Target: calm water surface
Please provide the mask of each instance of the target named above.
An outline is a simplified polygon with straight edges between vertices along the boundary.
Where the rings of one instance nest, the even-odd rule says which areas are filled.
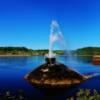
[[[85,74],[85,75],[89,74],[93,74],[94,76],[94,77],[88,80],[76,87],[74,87],[68,90],[68,89],[63,91],[63,93],[60,89],[60,91],[54,91],[56,92],[51,91],[47,91],[45,92],[41,90],[39,90],[30,85],[25,79],[24,81],[24,76],[31,71],[36,68],[40,65],[44,63],[44,57],[42,56],[36,56],[32,57],[0,57],[0,92],[2,93],[7,90],[14,91],[12,92],[17,93],[20,89],[24,90],[26,95],[29,99],[27,100],[34,100],[30,98],[33,97],[34,99],[35,100],[66,100],[66,98],[71,96],[75,95],[75,94],[80,88],[84,88],[84,89],[88,88],[95,89],[100,93],[100,66],[95,66],[89,63],[84,63],[80,62],[76,61],[78,62],[72,60],[70,61],[64,57],[61,56],[57,57],[57,61],[58,61],[67,65],[67,66],[81,74]]]

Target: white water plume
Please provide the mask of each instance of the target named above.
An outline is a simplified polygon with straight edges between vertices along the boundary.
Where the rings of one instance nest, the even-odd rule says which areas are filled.
[[[53,20],[51,24],[50,36],[50,40],[49,44],[50,42],[49,47],[49,56],[50,58],[55,55],[53,53],[54,47],[54,45],[56,42],[59,43],[62,48],[66,51],[66,43],[61,31],[58,23],[56,22],[58,21]]]
[[[66,59],[65,63],[69,64],[73,64],[74,62],[74,66],[77,66],[77,61],[73,55],[72,54],[70,50],[68,50],[68,43],[66,46],[66,42],[63,35],[61,31],[58,23],[56,22],[58,21],[53,20],[51,24],[50,36],[49,45],[49,54],[46,56],[50,58],[56,57],[55,56],[54,52],[53,54],[54,48],[54,44],[57,43],[58,45],[58,47],[59,45],[64,52],[64,55],[61,55]],[[71,67],[75,70],[76,68]],[[78,70],[77,72],[79,73]]]

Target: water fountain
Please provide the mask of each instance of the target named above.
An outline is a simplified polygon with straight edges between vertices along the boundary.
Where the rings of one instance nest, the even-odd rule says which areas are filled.
[[[56,60],[55,54],[53,52],[54,47],[53,49],[53,47],[55,42],[64,41],[64,38],[60,31],[59,26],[56,21],[52,21],[51,29],[50,40],[49,54],[47,55],[45,59],[46,63],[42,65],[41,65],[30,73],[25,76],[26,81],[27,80],[33,85],[37,87],[44,88],[66,88],[79,84],[85,80],[86,80],[86,77],[83,76],[66,66],[65,65],[58,62]],[[60,42],[63,47],[65,48],[65,42]]]
[[[69,53],[68,51],[66,52],[67,49],[66,47],[66,43],[62,33],[60,29],[59,24],[58,25],[57,21],[53,20],[55,21],[52,21],[51,26],[50,34],[50,38],[49,42],[50,40],[49,45],[49,58],[50,58],[55,55],[53,53],[54,48],[54,44],[57,43],[63,48],[65,52],[64,53],[67,53],[69,55],[70,55],[70,51]]]

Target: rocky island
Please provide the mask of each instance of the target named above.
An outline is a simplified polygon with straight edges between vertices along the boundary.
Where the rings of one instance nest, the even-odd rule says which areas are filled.
[[[25,76],[25,79],[34,86],[42,88],[66,88],[82,83],[86,78],[79,74],[63,64],[56,62],[56,59],[54,58],[46,58],[45,61],[46,59],[46,63],[40,66],[36,69],[34,70],[30,73]]]

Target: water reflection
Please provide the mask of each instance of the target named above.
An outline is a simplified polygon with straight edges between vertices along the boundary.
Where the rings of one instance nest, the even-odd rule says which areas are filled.
[[[3,89],[4,91],[8,89],[15,91],[17,91],[19,89],[23,89],[28,96],[29,94],[29,97],[33,96],[33,98],[36,98],[38,100],[66,100],[66,98],[70,96],[75,95],[76,92],[81,88],[91,88],[91,89],[95,88],[100,94],[100,85],[99,87],[100,81],[100,66],[96,66],[91,64],[92,63],[85,63],[81,62],[75,63],[75,61],[71,61],[71,64],[68,60],[68,59],[62,56],[58,56],[57,59],[57,61],[65,64],[69,67],[81,73],[82,74],[90,74],[97,73],[97,75],[81,84],[78,86],[71,89],[69,89],[62,91],[63,90],[57,91],[45,91],[47,92],[41,91],[39,90],[30,85],[27,81],[24,80],[24,76],[29,72],[38,67],[39,65],[44,63],[44,57],[42,56],[33,56],[29,57],[0,57],[0,93]],[[32,99],[27,99],[30,100]],[[99,84],[96,84],[97,83]]]

